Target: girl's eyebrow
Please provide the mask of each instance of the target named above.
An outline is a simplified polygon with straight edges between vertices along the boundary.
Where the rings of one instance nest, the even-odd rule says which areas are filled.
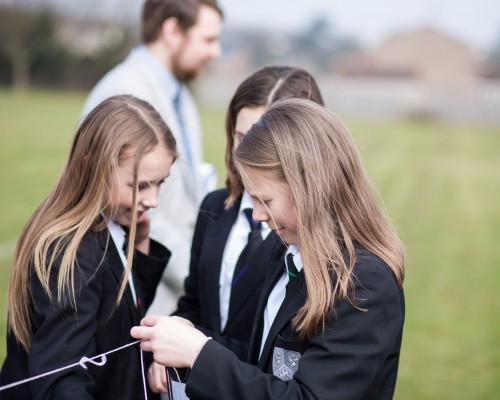
[[[250,198],[254,199],[258,198],[257,194],[252,192],[253,191],[249,188],[245,188],[246,191],[250,197]]]
[[[156,184],[164,181],[171,175],[169,174],[168,173],[165,177],[159,180],[144,180],[142,181],[138,180],[137,184]]]

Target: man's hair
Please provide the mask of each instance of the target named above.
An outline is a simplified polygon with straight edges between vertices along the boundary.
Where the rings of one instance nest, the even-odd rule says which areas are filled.
[[[218,12],[222,19],[223,13],[216,0],[146,0],[143,8],[142,17],[142,38],[144,43],[148,44],[157,41],[164,21],[169,18],[173,18],[177,19],[180,29],[185,32],[195,25],[198,17],[200,6],[207,6]]]

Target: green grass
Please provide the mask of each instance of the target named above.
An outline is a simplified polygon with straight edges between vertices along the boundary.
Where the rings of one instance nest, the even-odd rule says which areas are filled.
[[[351,129],[361,148],[370,174],[379,187],[389,213],[398,227],[407,249],[406,279],[405,286],[407,315],[397,393],[397,398],[410,399],[434,398],[465,399],[478,399],[497,398],[500,388],[500,324],[498,320],[500,301],[496,287],[500,281],[500,248],[497,244],[500,238],[500,210],[498,206],[500,195],[500,128],[461,126],[439,123],[420,123],[388,122],[369,124],[352,122]]]
[[[500,273],[500,127],[470,126],[434,122],[359,120],[345,120],[357,142],[369,173],[405,243],[407,254],[405,289],[407,312],[396,399],[494,399],[500,392],[500,297],[497,293]],[[5,356],[5,313],[10,259],[15,240],[26,220],[54,184],[66,159],[70,143],[85,96],[81,93],[31,92],[19,95],[0,90],[0,184],[2,188],[0,204],[0,308],[3,312],[0,321],[0,360]],[[206,159],[217,166],[222,185],[224,148],[223,110],[202,107]]]

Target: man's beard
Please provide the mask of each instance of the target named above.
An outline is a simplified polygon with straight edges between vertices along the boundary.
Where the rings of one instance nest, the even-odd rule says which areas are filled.
[[[186,68],[181,65],[179,61],[181,59],[182,49],[180,51],[176,54],[174,56],[172,60],[172,73],[179,81],[184,83],[188,83],[194,79],[200,74],[203,65],[200,65],[196,68]]]

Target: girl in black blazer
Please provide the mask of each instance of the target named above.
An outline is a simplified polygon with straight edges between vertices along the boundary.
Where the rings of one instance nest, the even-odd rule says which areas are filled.
[[[283,253],[283,246],[277,235],[272,234],[266,223],[261,233],[263,240],[246,266],[239,271],[235,271],[242,251],[246,252],[245,246],[252,222],[247,220],[244,209],[252,207],[251,199],[245,192],[232,158],[232,153],[252,124],[258,120],[267,106],[279,99],[288,97],[307,98],[323,104],[321,94],[313,77],[306,71],[298,68],[269,66],[258,70],[240,84],[229,105],[226,117],[226,167],[227,173],[226,188],[208,194],[201,205],[193,240],[191,256],[190,273],[185,282],[185,294],[180,299],[175,314],[187,319],[233,349],[242,360],[246,359],[251,331],[258,300],[269,262]]]
[[[168,174],[176,155],[175,139],[157,112],[148,103],[130,96],[117,96],[104,101],[91,112],[78,128],[67,164],[54,189],[32,216],[19,238],[13,259],[9,292],[7,355],[1,371],[1,386],[73,364],[85,356],[92,357],[130,343],[129,329],[139,322],[152,300],[170,255],[168,250],[148,237],[150,221],[146,210],[156,206],[159,187]],[[89,364],[87,370],[78,366],[0,392],[1,399],[135,399],[144,398],[139,346],[132,346],[107,356],[107,362],[101,367]]]
[[[192,368],[187,380],[186,393],[192,399],[315,399],[391,399],[395,388],[404,319],[403,275],[403,249],[395,231],[381,210],[348,131],[335,116],[322,107],[308,100],[290,99],[274,103],[247,133],[233,154],[235,163],[254,205],[253,216],[256,221],[265,221],[289,246],[285,260],[269,267],[269,272],[258,309],[258,317],[251,339],[248,363],[238,360],[231,352],[184,321],[168,317],[145,317],[140,326],[132,329],[132,336],[143,340],[140,347],[154,353],[155,360],[167,366]]]
[[[180,298],[175,315],[188,319],[201,330],[229,348],[242,360],[246,360],[249,342],[259,297],[269,264],[282,256],[285,247],[279,238],[264,223],[261,232],[262,239],[250,256],[246,243],[253,221],[248,221],[244,210],[252,207],[251,199],[245,192],[232,158],[232,153],[252,124],[258,120],[268,106],[280,98],[307,98],[323,105],[321,93],[314,78],[305,70],[286,66],[270,66],[259,69],[240,84],[232,98],[226,114],[226,188],[208,194],[201,205],[193,238],[191,254],[190,272],[185,282],[185,294]],[[149,375],[151,387],[163,393],[166,389],[166,377],[163,366],[156,371],[154,366]]]

